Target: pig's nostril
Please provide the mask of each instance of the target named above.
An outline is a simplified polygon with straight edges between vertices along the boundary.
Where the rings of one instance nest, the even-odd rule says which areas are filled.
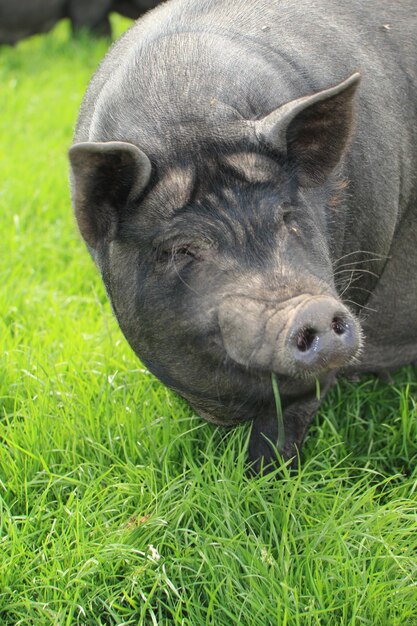
[[[331,327],[334,332],[338,335],[342,335],[347,331],[348,327],[347,323],[341,318],[339,317],[334,317],[332,321]]]
[[[307,352],[311,347],[316,336],[316,331],[312,328],[309,327],[302,330],[297,334],[296,341],[297,349],[301,352]]]

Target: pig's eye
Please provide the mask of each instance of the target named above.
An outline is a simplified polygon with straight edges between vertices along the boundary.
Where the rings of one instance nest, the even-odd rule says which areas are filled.
[[[175,255],[182,256],[186,256],[194,258],[196,257],[196,250],[190,245],[182,245],[182,246],[175,248],[172,249],[172,254]]]
[[[159,260],[163,261],[168,262],[176,260],[190,261],[198,257],[198,251],[197,247],[191,244],[182,244],[178,245],[171,245],[164,247],[158,249],[158,256]]]

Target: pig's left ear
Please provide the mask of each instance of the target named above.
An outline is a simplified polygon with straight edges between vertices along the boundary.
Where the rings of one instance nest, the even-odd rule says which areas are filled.
[[[355,73],[346,80],[331,88],[289,102],[254,123],[256,135],[260,141],[277,153],[284,154],[295,168],[300,185],[308,187],[323,183],[326,178],[339,161],[348,142],[353,127],[354,95],[361,76]]]
[[[74,145],[69,149],[71,189],[71,193],[76,217],[81,234],[88,245],[94,249],[103,241],[109,241],[115,236],[119,223],[127,209],[130,201],[138,197],[148,183],[151,175],[151,164],[146,154],[133,144],[116,141],[112,142],[82,142]]]

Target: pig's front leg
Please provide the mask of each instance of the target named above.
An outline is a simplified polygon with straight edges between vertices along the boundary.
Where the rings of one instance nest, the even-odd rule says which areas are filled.
[[[289,402],[283,401],[284,445],[278,452],[284,460],[293,459],[292,466],[296,467],[298,463],[298,458],[307,430],[325,395],[333,380],[329,380],[321,389],[319,399],[315,392]],[[251,470],[255,473],[267,473],[273,470],[277,462],[278,421],[275,409],[272,405],[269,410],[254,419],[249,444],[249,460],[251,464]]]

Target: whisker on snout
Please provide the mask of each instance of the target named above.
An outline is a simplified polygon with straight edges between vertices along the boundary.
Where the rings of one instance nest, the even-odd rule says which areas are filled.
[[[334,276],[336,276],[347,272],[365,274],[363,273],[368,274],[374,277],[379,278],[379,275],[369,270],[363,269],[342,269],[335,272],[334,271]]]
[[[366,306],[351,300],[345,300],[343,301],[354,305],[362,309],[376,313],[377,311],[376,309],[369,307]]]
[[[380,255],[373,251],[360,250],[356,250],[343,255],[334,261],[335,266],[340,263],[343,259],[353,256],[353,255],[366,254],[370,255],[375,257],[375,259],[367,259],[363,261],[365,262],[369,262],[375,260],[387,260],[392,257],[385,255]]]

